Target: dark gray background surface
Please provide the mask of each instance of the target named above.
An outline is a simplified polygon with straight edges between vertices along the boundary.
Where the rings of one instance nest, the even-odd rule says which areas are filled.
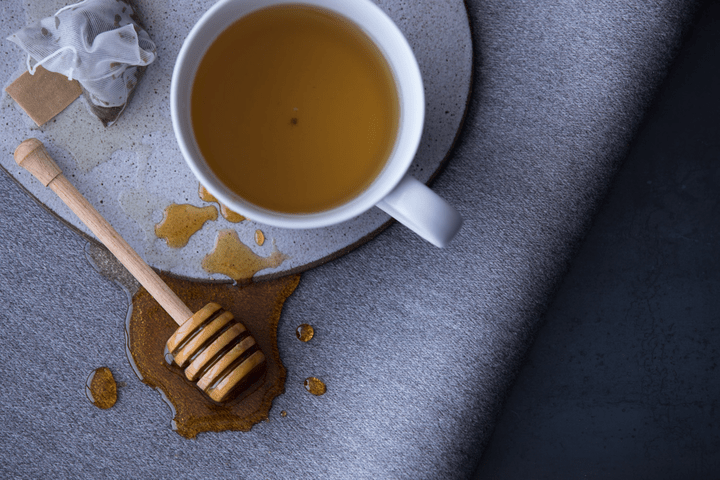
[[[708,2],[698,15],[693,28],[645,120],[597,218],[561,286],[508,399],[477,472],[477,479],[534,479],[583,478],[631,479],[720,479],[720,213],[720,2]]]
[[[550,300],[575,253],[688,26],[695,2],[672,1],[552,2],[494,2],[468,1],[475,47],[475,83],[465,128],[455,151],[433,188],[459,208],[467,223],[450,249],[436,250],[397,224],[353,253],[305,274],[296,293],[288,300],[279,327],[279,346],[288,371],[287,392],[275,401],[270,422],[259,424],[249,433],[204,434],[189,442],[170,430],[170,412],[157,394],[135,378],[125,358],[122,333],[128,302],[123,290],[92,270],[84,254],[85,241],[39,207],[3,173],[0,182],[0,295],[6,307],[0,311],[2,368],[0,374],[0,476],[28,478],[109,477],[208,478],[460,478],[472,475],[504,399]],[[84,381],[93,368],[109,366],[123,383],[117,405],[108,411],[98,410],[84,398]],[[302,380],[313,374],[328,383],[328,394],[315,398],[303,390]],[[317,338],[305,345],[295,340],[294,329],[300,323],[314,324]]]

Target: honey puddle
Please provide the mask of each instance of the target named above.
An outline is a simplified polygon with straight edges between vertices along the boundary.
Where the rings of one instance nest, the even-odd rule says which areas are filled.
[[[266,358],[267,368],[265,375],[236,398],[224,404],[213,402],[194,384],[188,381],[180,368],[165,361],[164,354],[166,340],[177,330],[177,325],[147,292],[141,287],[132,299],[133,307],[126,326],[128,356],[136,371],[144,383],[158,390],[174,411],[173,429],[183,436],[191,439],[201,432],[231,430],[248,431],[254,424],[266,419],[274,398],[284,391],[286,371],[281,361],[277,344],[277,327],[283,304],[299,283],[300,275],[294,275],[241,287],[225,284],[192,282],[160,273],[162,278],[194,313],[209,302],[216,302],[239,318],[255,339]]]
[[[320,396],[326,393],[326,386],[324,382],[315,377],[308,377],[304,382],[305,387],[312,395]]]
[[[296,335],[299,340],[303,342],[307,342],[313,338],[314,334],[314,328],[310,325],[306,324],[302,324],[297,327],[296,331]]]
[[[218,201],[202,184],[200,184],[198,193],[200,199],[206,202],[213,202],[217,203],[220,207],[220,211],[222,216],[227,220],[232,223],[238,223],[246,219],[245,217],[231,210],[223,204]]]
[[[108,409],[115,405],[117,398],[117,385],[112,373],[107,367],[100,367],[92,372],[89,376],[86,382],[86,395],[91,402],[100,409]]]
[[[226,275],[240,283],[247,283],[256,272],[268,268],[278,267],[288,257],[280,252],[273,243],[273,250],[269,256],[263,257],[256,255],[249,247],[242,243],[234,230],[222,230],[218,232],[214,250],[203,258],[202,266],[207,272]]]
[[[191,236],[201,229],[205,222],[217,220],[217,210],[214,206],[198,207],[188,204],[172,204],[165,208],[163,220],[155,226],[155,233],[158,238],[164,238],[168,246],[174,248],[180,248],[186,246]]]

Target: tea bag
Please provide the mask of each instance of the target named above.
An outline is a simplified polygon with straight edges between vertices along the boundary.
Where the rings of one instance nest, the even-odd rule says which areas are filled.
[[[78,80],[83,87],[92,111],[98,116],[105,126],[112,125],[124,110],[144,70],[156,57],[156,47],[145,30],[141,27],[131,6],[123,0],[85,0],[79,3],[62,8],[54,15],[27,26],[7,38],[28,52],[27,66],[32,75],[39,65],[50,71],[62,74],[69,78]]]

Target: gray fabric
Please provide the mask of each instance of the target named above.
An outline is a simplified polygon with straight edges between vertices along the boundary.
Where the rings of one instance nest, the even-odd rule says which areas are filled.
[[[467,223],[449,249],[437,250],[397,224],[353,253],[305,274],[296,293],[287,302],[279,328],[279,346],[288,372],[287,391],[274,402],[270,422],[257,425],[248,433],[201,434],[195,441],[185,440],[170,430],[170,412],[158,394],[137,381],[124,356],[123,329],[128,301],[123,291],[91,269],[83,251],[86,242],[38,206],[5,175],[0,173],[0,283],[3,367],[0,371],[0,473],[2,477],[315,478],[463,478],[472,473],[506,391],[512,381],[544,309],[613,174],[691,15],[690,3],[679,0],[649,3],[638,0],[605,2],[514,2],[496,0],[469,2],[476,52],[475,85],[465,128],[450,162],[432,187],[460,209]],[[83,397],[86,375],[102,365],[109,366],[124,385],[116,407],[101,412]],[[310,396],[301,383],[309,375],[321,377],[329,387],[324,397]],[[317,336],[307,344],[296,341],[293,329],[302,322],[316,326]]]

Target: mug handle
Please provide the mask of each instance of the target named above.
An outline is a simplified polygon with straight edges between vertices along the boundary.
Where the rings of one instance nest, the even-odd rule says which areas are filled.
[[[409,175],[405,176],[394,189],[376,205],[378,207],[428,241],[441,248],[446,246],[459,230],[463,222],[459,213],[455,208],[420,181]]]

